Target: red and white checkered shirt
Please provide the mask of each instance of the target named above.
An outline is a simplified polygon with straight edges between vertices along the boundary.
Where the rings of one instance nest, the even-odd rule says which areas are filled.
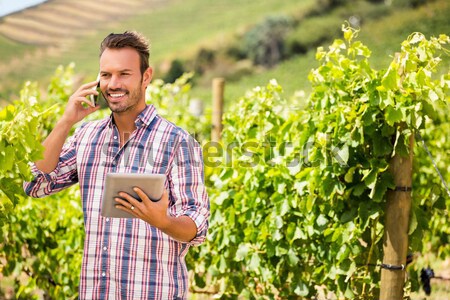
[[[69,138],[63,148],[58,165],[55,170],[48,174],[40,172],[33,163],[32,168],[35,180],[23,184],[27,194],[34,197],[42,197],[59,191],[78,182],[80,186],[86,235],[80,281],[79,299],[187,299],[188,276],[185,260],[185,256],[190,246],[202,243],[205,239],[208,227],[209,209],[209,202],[204,183],[202,150],[199,145],[189,134],[158,115],[154,107],[150,104],[135,120],[136,129],[121,149],[119,143],[119,133],[111,117],[98,121],[85,123]],[[196,237],[189,243],[183,243],[173,239],[156,228],[139,219],[107,218],[101,216],[101,203],[104,187],[105,175],[110,172],[155,173],[166,175],[166,188],[169,192],[169,213],[174,216],[188,215],[194,221],[198,229]]]

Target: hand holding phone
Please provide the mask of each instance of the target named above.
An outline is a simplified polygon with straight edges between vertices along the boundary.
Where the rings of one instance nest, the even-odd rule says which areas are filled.
[[[100,100],[103,99],[104,99],[100,86],[100,73],[97,77],[96,82],[97,80],[97,84],[93,89],[97,91],[98,93],[98,95],[90,95],[90,99],[93,105],[96,106],[99,104]]]

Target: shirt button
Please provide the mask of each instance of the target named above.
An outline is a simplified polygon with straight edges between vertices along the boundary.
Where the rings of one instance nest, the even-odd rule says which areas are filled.
[[[112,137],[116,140],[117,140],[117,136]]]
[[[109,222],[111,220],[108,218],[106,218],[106,222]]]
[[[104,272],[102,272],[102,277],[105,277],[106,275],[106,273]]]
[[[104,249],[102,250],[107,251],[107,247],[106,246],[102,248]]]

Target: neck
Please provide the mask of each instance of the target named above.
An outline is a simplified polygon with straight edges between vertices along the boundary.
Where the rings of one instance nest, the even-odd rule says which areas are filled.
[[[114,122],[118,129],[120,133],[126,132],[130,132],[130,133],[134,131],[136,127],[135,125],[135,121],[138,114],[115,113],[114,113],[113,112]]]
[[[135,123],[135,121],[138,115],[145,109],[146,105],[145,105],[141,108],[123,112],[119,113],[113,113],[114,122],[118,130],[120,135],[121,145],[123,145],[128,139],[132,132],[134,132],[136,128]]]

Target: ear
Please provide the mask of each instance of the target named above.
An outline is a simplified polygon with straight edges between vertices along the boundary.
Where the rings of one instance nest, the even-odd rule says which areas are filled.
[[[153,73],[153,69],[150,67],[148,67],[145,72],[144,71],[142,83],[144,87],[147,87],[151,81],[152,79]]]

